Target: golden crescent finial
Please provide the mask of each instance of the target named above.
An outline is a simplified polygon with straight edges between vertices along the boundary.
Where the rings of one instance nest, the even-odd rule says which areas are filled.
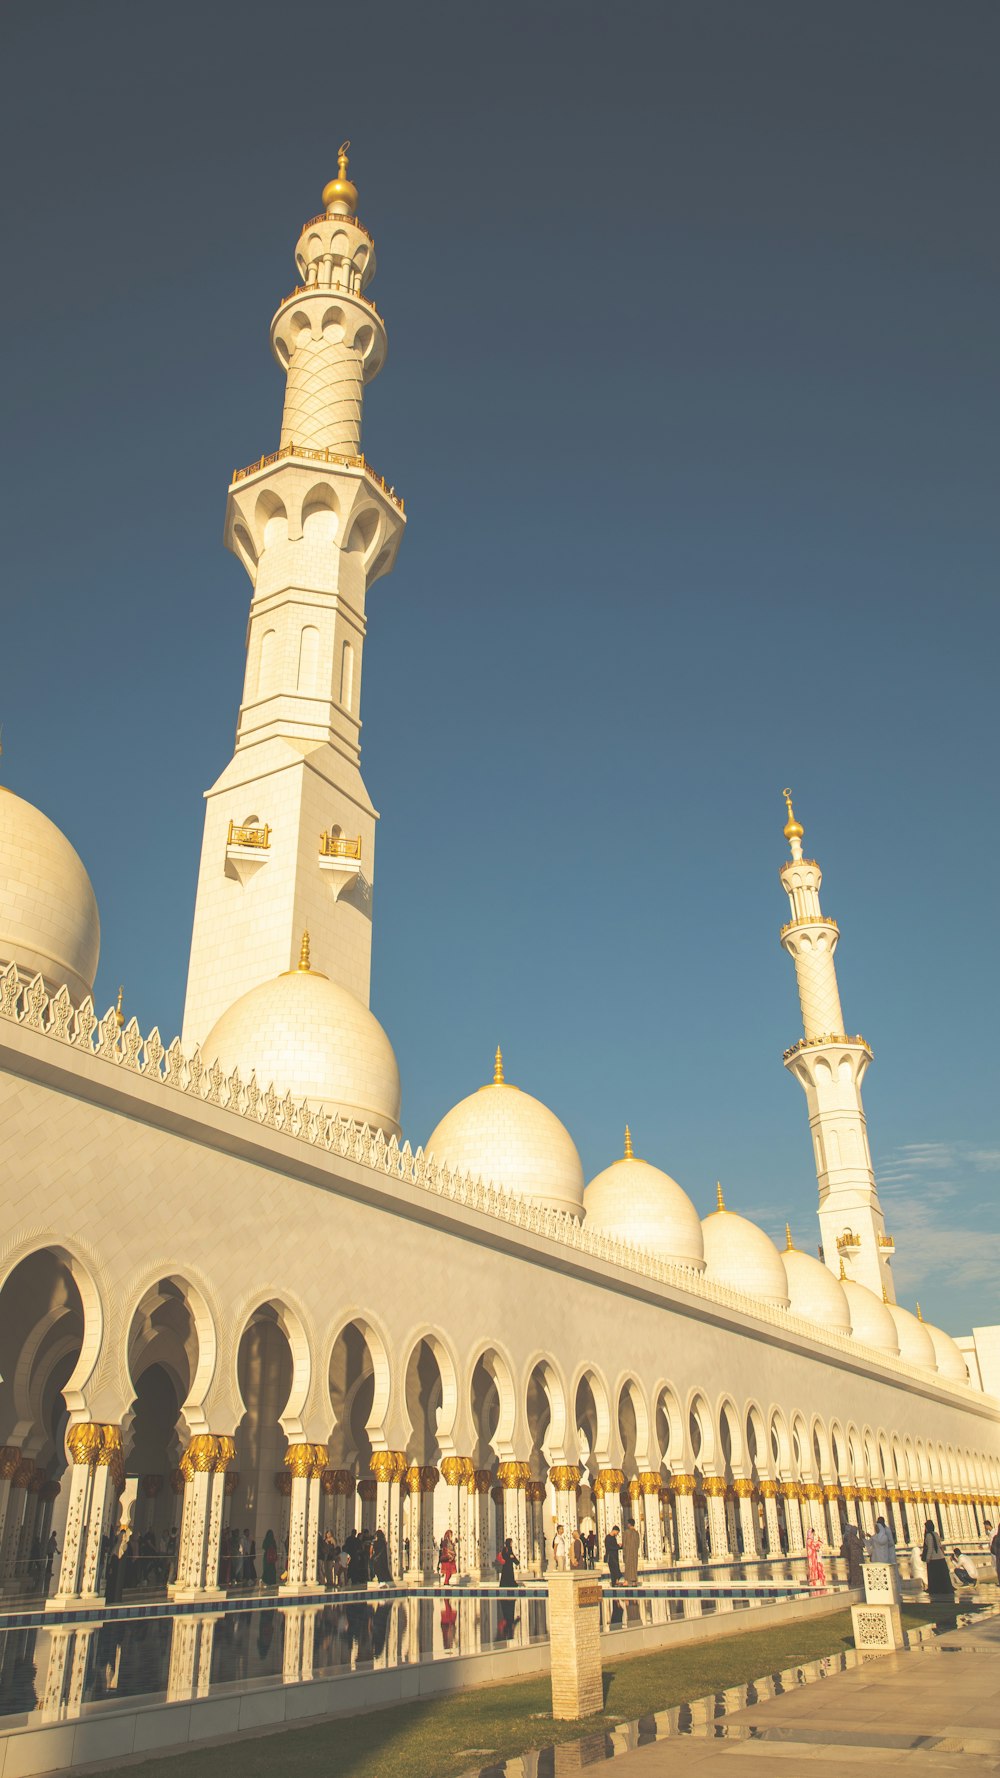
[[[624,1159],[635,1159],[630,1127],[626,1124],[624,1135]]]
[[[498,1044],[495,1054],[493,1084],[498,1085],[505,1084],[504,1077],[502,1051]]]
[[[338,152],[338,171],[337,178],[327,183],[323,190],[322,199],[325,208],[329,211],[332,205],[341,204],[344,209],[336,213],[352,216],[356,213],[358,198],[357,186],[348,177],[348,150],[350,146],[350,138],[343,141]]]
[[[795,817],[792,800],[792,792],[790,787],[785,787],[782,791],[782,795],[786,802],[788,815],[788,820],[784,829],[784,837],[790,841],[794,838],[801,839],[804,834],[804,829]]]
[[[125,1022],[123,1012],[123,985],[120,984],[116,1003],[115,1012],[116,1022],[119,1030],[122,1030]]]

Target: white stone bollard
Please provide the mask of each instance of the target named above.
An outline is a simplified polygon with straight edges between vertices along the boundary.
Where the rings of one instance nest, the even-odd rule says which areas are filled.
[[[601,1582],[575,1572],[550,1570],[547,1576],[548,1606],[553,1718],[557,1720],[576,1720],[600,1712],[603,1707],[603,1678],[600,1645],[600,1610],[602,1591]]]
[[[900,1608],[900,1586],[898,1570],[895,1564],[866,1562],[863,1567],[865,1603],[852,1605],[851,1610],[855,1644],[858,1649],[868,1653],[890,1653],[904,1645]]]

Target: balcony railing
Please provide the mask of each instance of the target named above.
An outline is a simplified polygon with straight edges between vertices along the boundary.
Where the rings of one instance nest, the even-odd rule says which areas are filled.
[[[786,1062],[796,1055],[808,1049],[832,1046],[859,1047],[868,1055],[869,1060],[873,1060],[873,1050],[860,1033],[853,1036],[842,1034],[825,1034],[814,1038],[803,1038],[783,1052],[783,1061]]]
[[[879,1247],[887,1251],[895,1252],[895,1244],[894,1237],[887,1233],[878,1234],[877,1239]]]
[[[836,1238],[836,1245],[839,1252],[851,1252],[859,1250],[861,1245],[860,1237],[849,1230]]]
[[[367,461],[363,455],[347,456],[335,453],[326,448],[311,448],[290,444],[264,456],[248,466],[233,471],[230,485],[235,485],[261,470],[282,460],[294,457],[302,460],[320,462],[336,466],[360,469],[377,485],[401,514],[405,514],[404,501],[386,481]]]
[[[323,212],[304,223],[300,233],[304,233],[306,229],[325,222],[330,222],[339,225],[346,224],[358,230],[374,245],[374,238],[370,231],[355,217],[348,217],[336,215],[331,216],[327,212]]]
[[[320,856],[328,858],[354,860],[361,861],[362,842],[360,835],[353,839],[338,835],[331,835],[325,831],[320,835]]]
[[[794,919],[782,925],[780,929],[780,936],[783,937],[786,933],[795,928],[818,925],[827,927],[839,933],[839,926],[837,920],[831,917],[818,914]]]
[[[304,294],[321,294],[328,297],[338,295],[350,298],[359,302],[369,308],[381,325],[385,328],[385,323],[373,301],[359,290],[342,285],[327,285],[316,282],[311,284],[298,285],[282,299],[278,306],[279,310],[286,303]]]
[[[244,847],[262,850],[269,849],[271,830],[269,826],[258,827],[254,826],[239,826],[230,820],[227,841],[227,845]]]

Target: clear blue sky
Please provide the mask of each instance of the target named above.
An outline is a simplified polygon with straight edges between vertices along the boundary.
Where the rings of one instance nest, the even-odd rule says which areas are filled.
[[[866,1099],[903,1297],[954,1330],[1000,1319],[997,1090],[998,232],[1000,11],[993,1],[813,0],[339,7],[335,5],[37,3],[8,11],[4,159],[2,706],[5,780],[64,826],[91,869],[102,912],[101,999],[125,982],[128,1009],[169,1037],[180,1020],[205,790],[231,754],[250,583],[220,544],[228,473],[277,444],[282,382],[266,345],[271,312],[294,280],[292,246],[350,134],[363,218],[375,233],[390,360],[366,401],[365,450],[405,495],[410,523],[395,573],[372,591],[363,696],[365,778],[380,812],[373,999],[401,1060],[405,1130],[415,1145],[487,1072],[499,1039],[513,1080],[551,1104],[576,1137],[588,1177],[620,1152],[622,1126],[708,1210],[720,1176],[731,1204],[815,1244],[815,1188],[803,1097],[780,1063],[800,1028],[792,967],[779,948],[782,784],[791,783],[841,936],[844,1015],[876,1048]]]

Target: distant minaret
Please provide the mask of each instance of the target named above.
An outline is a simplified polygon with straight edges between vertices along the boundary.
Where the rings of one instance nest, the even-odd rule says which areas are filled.
[[[873,1054],[864,1037],[845,1035],[834,958],[839,932],[836,921],[822,914],[819,897],[822,875],[819,864],[802,856],[803,828],[795,818],[790,790],[783,791],[789,816],[784,830],[792,858],[781,867],[780,878],[791,905],[792,918],[781,930],[781,943],[794,961],[805,1036],[784,1054],[784,1063],[806,1092],[819,1190],[819,1215],[824,1263],[838,1276],[844,1259],[847,1275],[890,1301],[896,1301],[889,1261],[895,1246],[886,1232],[872,1167],[860,1086]]]
[[[366,292],[376,267],[372,237],[356,218],[357,188],[348,180],[347,142],[340,151],[338,176],[323,191],[324,212],[301,229],[294,255],[302,283],[281,302],[270,326],[271,347],[287,378],[279,449],[232,476],[223,537],[254,583],[247,634],[247,666],[233,759],[208,793],[183,1030],[185,1047],[200,1043],[221,1013],[250,988],[295,966],[301,932],[308,928],[318,968],[369,1004],[374,839],[377,816],[360,773],[360,693],[367,588],[392,568],[405,521],[402,502],[360,455],[363,389],[385,362],[385,325]]]

